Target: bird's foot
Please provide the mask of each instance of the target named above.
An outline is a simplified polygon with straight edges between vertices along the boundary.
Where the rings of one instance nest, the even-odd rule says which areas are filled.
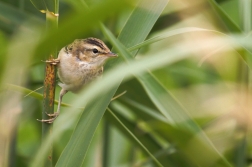
[[[53,118],[42,120],[44,119],[41,120],[37,119],[37,121],[38,121],[50,124],[53,123],[55,119],[59,116],[59,112],[56,112],[52,114],[45,113],[50,117],[51,117]]]
[[[51,65],[56,65],[61,62],[60,61],[59,59],[51,59],[49,60],[43,61],[42,59],[42,61],[46,63],[53,64]]]
[[[59,116],[59,112],[53,112],[55,113],[51,114],[45,113],[50,117],[58,117]]]

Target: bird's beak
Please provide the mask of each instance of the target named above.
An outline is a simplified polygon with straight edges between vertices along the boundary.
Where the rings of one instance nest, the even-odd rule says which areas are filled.
[[[106,54],[107,57],[111,57],[112,58],[113,57],[114,58],[118,57],[118,55],[114,53],[110,52]]]

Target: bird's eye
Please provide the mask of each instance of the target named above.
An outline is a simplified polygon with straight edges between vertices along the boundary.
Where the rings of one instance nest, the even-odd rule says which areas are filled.
[[[93,49],[93,53],[96,53],[94,54],[98,53],[98,50],[97,49]]]

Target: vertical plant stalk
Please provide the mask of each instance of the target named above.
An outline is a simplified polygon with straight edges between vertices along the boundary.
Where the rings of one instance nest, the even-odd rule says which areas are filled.
[[[46,113],[53,113],[54,111],[54,103],[55,91],[56,73],[56,67],[53,66],[55,65],[47,64],[46,63],[45,74],[44,86],[43,101],[43,106],[42,119],[48,119],[48,117]],[[42,123],[42,146],[48,134],[49,136],[52,132],[52,124],[44,123]],[[47,154],[47,158],[45,160],[45,166],[49,166],[48,167],[52,166],[52,160],[53,146],[51,142],[51,146],[50,149]]]
[[[43,98],[43,106],[42,119],[49,119],[46,113],[50,114],[54,113],[54,101],[55,97],[56,77],[56,66],[51,64],[47,63],[45,69],[44,89]],[[56,3],[54,4],[55,8],[53,12],[49,11],[46,11],[46,27],[47,31],[56,30],[58,26],[58,9],[59,5],[58,0],[54,0],[56,1],[50,1]],[[47,135],[51,135],[53,132],[53,128],[52,124],[44,123],[42,123],[42,147],[47,137]],[[44,161],[44,166],[48,167],[52,167],[53,165],[53,156],[52,158],[53,152],[53,143],[50,143],[50,148],[47,153],[47,155]],[[49,53],[49,55],[48,59],[51,60],[57,57],[57,49],[55,48],[54,50]]]
[[[250,68],[252,63],[251,55],[248,51],[244,50],[242,50],[242,55],[245,59],[247,63],[248,64],[239,63],[241,64],[241,68],[240,73],[241,74],[240,81],[241,82],[240,89],[242,97],[241,102],[241,107],[242,105],[244,109],[245,108],[242,112],[247,113],[249,108],[249,103],[251,100],[250,95],[249,95],[251,91],[252,72]],[[248,165],[247,163],[248,149],[248,140],[249,142],[248,127],[249,119],[245,120],[245,126],[243,126],[239,128],[242,133],[243,133],[243,137],[237,142],[237,145],[235,151],[235,166],[244,167]],[[240,17],[240,24],[242,31],[243,34],[249,35],[249,34],[251,30],[251,0],[240,0],[239,3],[240,11],[239,9]]]

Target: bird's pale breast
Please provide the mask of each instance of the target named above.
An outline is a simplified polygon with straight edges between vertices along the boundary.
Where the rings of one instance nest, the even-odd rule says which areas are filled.
[[[78,92],[82,87],[91,81],[95,79],[101,75],[103,71],[103,67],[101,66],[97,66],[78,60],[70,54],[63,53],[61,49],[59,56],[60,58],[60,62],[58,65],[58,75],[62,83],[58,85],[67,90],[74,92]]]

